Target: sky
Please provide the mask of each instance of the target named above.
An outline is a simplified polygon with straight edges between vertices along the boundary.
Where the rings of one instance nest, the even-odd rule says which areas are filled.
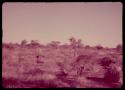
[[[63,43],[69,43],[68,39],[71,37],[75,37],[77,39],[82,39],[83,44],[92,46],[99,45],[99,44],[106,47],[115,47],[118,43],[122,44],[122,3],[118,2],[80,2],[73,2],[69,3],[64,2],[60,3],[59,2],[51,3],[47,3],[43,2],[39,3],[32,3],[14,2],[16,3],[9,2],[11,3],[7,2],[2,4],[2,26],[3,36],[2,38],[3,42],[8,42],[19,43],[24,39],[30,42],[30,40],[38,40],[40,43],[45,44],[52,41],[59,41]]]

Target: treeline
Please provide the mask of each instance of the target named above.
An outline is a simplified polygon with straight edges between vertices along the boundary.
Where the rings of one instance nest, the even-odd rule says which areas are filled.
[[[65,48],[74,48],[72,49],[79,48],[94,48],[99,50],[102,49],[116,49],[117,51],[121,51],[122,49],[122,45],[120,44],[116,45],[116,47],[114,48],[103,47],[102,45],[98,45],[91,47],[93,46],[85,45],[83,44],[81,39],[77,39],[73,37],[69,38],[69,43],[70,41],[69,45],[68,43],[63,44],[62,45],[60,41],[50,41],[52,42],[45,44],[47,45],[44,45],[38,42],[40,41],[36,40],[31,40],[29,44],[27,40],[22,40],[20,44],[18,43],[8,43],[4,42],[3,44],[3,48],[4,47],[11,49],[17,47],[28,47],[35,48],[33,47],[38,48],[43,48],[47,47],[48,49],[48,47],[52,48],[56,48],[56,49],[60,47]]]

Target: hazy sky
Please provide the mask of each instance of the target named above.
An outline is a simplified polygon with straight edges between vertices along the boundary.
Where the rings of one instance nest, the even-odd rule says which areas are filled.
[[[80,3],[76,2],[74,3],[4,3],[2,7],[2,15],[3,41],[6,42],[21,42],[21,40],[25,39],[29,41],[32,40],[39,40],[41,44],[42,43],[44,44],[51,41],[55,40],[60,41],[63,43],[68,42],[68,39],[72,36],[82,39],[84,44],[87,45],[87,44],[91,46],[100,44],[104,46],[113,47],[115,47],[118,43],[122,43],[122,4],[118,2],[112,2],[88,3]]]

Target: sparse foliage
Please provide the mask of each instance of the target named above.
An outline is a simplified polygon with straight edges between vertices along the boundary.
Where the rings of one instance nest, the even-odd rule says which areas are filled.
[[[13,50],[14,49],[14,45],[12,43],[8,43],[8,44],[5,43],[1,46],[4,48],[8,48],[6,49]]]
[[[98,45],[97,44],[96,49],[101,50],[99,49],[103,49],[104,48],[100,45]]]
[[[58,47],[61,42],[57,41],[52,41],[52,42],[47,45],[47,46],[52,47],[57,49]]]
[[[120,44],[119,43],[116,47],[117,52],[118,51],[122,51],[122,45]]]
[[[28,43],[27,42],[26,40],[22,40],[21,43],[22,46],[24,46]]]
[[[116,63],[109,57],[102,57],[104,58],[100,58],[99,61],[100,61],[99,64],[104,67],[106,67],[110,65],[112,63]]]
[[[72,37],[70,39],[69,38],[70,44],[65,43],[67,44],[60,45],[60,41],[53,41],[44,46],[40,47],[42,45],[36,40],[32,40],[28,45],[26,40],[22,40],[21,44],[5,43],[3,43],[2,54],[2,77],[4,80],[3,84],[6,88],[7,86],[13,84],[13,83],[10,82],[14,82],[15,87],[23,88],[28,87],[32,88],[33,87],[37,88],[54,87],[62,87],[87,88],[91,87],[93,88],[98,87],[96,88],[105,87],[113,87],[115,86],[111,86],[110,84],[115,83],[121,83],[119,84],[120,85],[114,87],[121,87],[119,86],[123,83],[119,80],[122,80],[122,75],[123,71],[121,70],[122,66],[122,54],[119,54],[119,50],[122,50],[122,46],[120,45],[113,49],[111,48],[106,49],[101,46],[91,47],[88,45],[83,47],[82,41],[83,40]],[[90,77],[94,77],[93,81],[92,78],[90,81]],[[15,48],[15,46],[20,48]],[[88,79],[89,76],[89,81]],[[4,79],[6,78],[7,80]]]
[[[106,80],[109,84],[109,82],[113,82],[114,83],[119,81],[120,79],[120,74],[118,70],[117,72],[117,67],[113,65],[111,65],[107,70],[105,74],[104,73],[105,82]]]
[[[82,40],[80,39],[78,39],[77,44],[78,49],[79,48],[83,47]]]
[[[39,47],[40,45],[39,41],[37,40],[31,40],[30,45],[33,47]]]
[[[72,37],[69,39],[71,47],[74,48],[76,47],[76,39],[73,37]]]

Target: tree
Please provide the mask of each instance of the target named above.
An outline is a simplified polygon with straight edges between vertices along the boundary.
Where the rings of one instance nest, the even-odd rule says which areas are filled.
[[[53,45],[54,44],[57,48],[61,42],[57,41],[52,41]]]
[[[79,48],[83,46],[82,41],[81,39],[78,39],[77,44],[78,49]]]
[[[71,48],[74,50],[74,55],[75,57],[77,53],[76,50],[77,42],[75,38],[73,37],[72,37],[69,39]]]
[[[76,48],[77,42],[75,38],[73,37],[72,37],[69,39],[70,43],[70,44],[72,48]]]
[[[59,45],[61,42],[57,41],[53,41],[47,45],[53,47],[57,49]]]
[[[26,40],[22,40],[21,43],[22,46],[24,46],[28,43],[27,42]]]
[[[31,40],[30,45],[31,43],[31,46],[35,47],[39,47],[40,45],[38,40]]]
[[[83,46],[82,41],[81,39],[76,40],[74,37],[72,37],[68,40],[70,41],[70,45],[74,50],[74,56],[78,54],[77,50],[78,51],[80,51],[76,49],[79,48]]]
[[[96,49],[100,50],[104,48],[100,45],[98,45],[97,44]]]
[[[119,43],[116,47],[117,52],[118,51],[122,51],[122,45],[120,44]]]
[[[4,48],[8,48],[6,49],[13,50],[14,48],[14,47],[13,43],[3,43],[2,46]]]
[[[88,45],[85,46],[86,50],[87,49],[91,47]]]

